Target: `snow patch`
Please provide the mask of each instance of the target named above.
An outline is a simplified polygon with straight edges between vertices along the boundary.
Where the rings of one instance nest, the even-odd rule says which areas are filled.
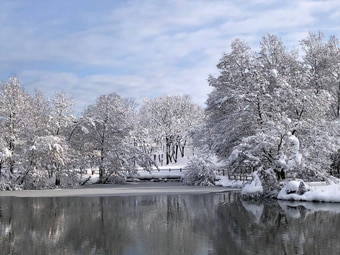
[[[244,181],[235,180],[231,180],[226,176],[218,176],[218,178],[219,180],[215,182],[215,185],[220,186],[227,187],[238,188],[242,188]]]
[[[308,191],[300,195],[297,193],[290,193],[286,191],[288,190],[292,190],[297,188],[297,182],[290,181],[280,192],[277,198],[281,200],[289,200],[306,201],[329,202],[340,202],[340,185],[338,184],[324,185],[314,186],[308,187]]]
[[[271,75],[276,78],[278,75],[278,71],[276,69],[272,69],[270,72]]]
[[[242,190],[241,193],[241,195],[246,196],[255,197],[253,196],[258,196],[263,194],[263,187],[259,178],[257,174],[254,174],[254,178],[252,182],[245,185]]]

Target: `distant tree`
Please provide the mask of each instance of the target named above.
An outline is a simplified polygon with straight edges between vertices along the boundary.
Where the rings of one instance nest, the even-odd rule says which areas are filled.
[[[43,136],[51,134],[50,128],[51,124],[50,124],[52,112],[52,106],[51,102],[43,92],[38,90],[35,90],[33,95],[30,98],[29,106],[30,108],[28,115],[27,125],[28,133],[28,140],[32,140],[35,136]]]
[[[1,137],[0,140],[0,177],[2,173],[2,169],[7,160],[11,157],[11,153],[8,149],[5,142]]]
[[[173,162],[177,162],[179,152],[182,157],[184,157],[184,150],[189,138],[190,131],[203,123],[203,110],[192,102],[190,96],[162,96],[151,99],[145,99],[140,111],[140,125],[143,132],[139,137],[139,144],[144,147],[147,146],[151,149],[149,153],[164,153],[165,155],[166,164]]]
[[[97,151],[99,159],[99,175],[101,183],[111,182],[116,178],[123,177],[128,172],[134,172],[138,163],[146,167],[150,162],[141,151],[134,147],[130,138],[130,134],[134,128],[133,118],[135,114],[135,104],[133,100],[125,99],[114,93],[98,97],[95,104],[89,106],[83,114],[84,123],[81,128],[86,134],[86,149],[91,153]]]
[[[20,161],[20,156],[24,142],[23,138],[25,129],[26,122],[28,114],[29,106],[29,95],[22,89],[18,80],[16,76],[11,76],[8,82],[3,82],[0,88],[0,120],[1,138],[5,143],[5,147],[9,152],[10,156],[7,157],[10,173],[14,174],[14,170],[16,166],[16,161]]]
[[[66,93],[62,92],[58,93],[55,93],[55,97],[51,100],[51,110],[49,116],[49,124],[48,129],[51,135],[57,136],[60,135],[65,135],[68,126],[71,125],[73,119],[72,112],[73,101],[67,97]]]
[[[24,187],[30,189],[41,188],[47,185],[45,179],[55,176],[55,185],[61,185],[61,178],[64,173],[64,167],[66,164],[69,157],[68,153],[68,146],[63,136],[59,136],[47,135],[45,136],[38,136],[33,140],[33,144],[27,151],[27,157],[30,163],[23,172],[20,177],[20,185],[24,185]]]

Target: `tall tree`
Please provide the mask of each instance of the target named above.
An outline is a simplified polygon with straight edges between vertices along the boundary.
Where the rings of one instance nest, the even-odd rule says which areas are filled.
[[[18,80],[16,76],[11,76],[8,82],[3,82],[0,88],[0,119],[1,137],[5,143],[6,147],[10,153],[10,157],[8,158],[9,170],[13,174],[15,166],[16,160],[20,160],[20,150],[24,142],[22,138],[24,134],[26,122],[28,114],[29,104],[28,106],[29,99],[29,95],[22,89]]]
[[[238,40],[234,41],[231,46],[231,52],[223,56],[218,65],[220,72],[219,77],[209,77],[209,83],[214,88],[207,101],[207,124],[215,138],[214,149],[219,156],[225,159],[230,171],[238,171],[257,170],[261,171],[261,180],[266,182],[270,175],[273,180],[283,178],[288,174],[304,178],[315,178],[322,176],[330,166],[330,160],[329,155],[337,150],[337,123],[329,121],[329,114],[335,95],[329,88],[332,84],[329,71],[335,68],[331,65],[324,66],[322,73],[319,64],[312,68],[308,64],[311,60],[301,63],[295,51],[288,52],[277,36],[268,35],[262,39],[260,51],[252,54],[247,46]],[[312,80],[310,70],[318,70],[318,74],[313,77],[324,77]],[[323,80],[323,86],[316,86]],[[310,71],[304,71],[307,65]],[[318,79],[319,83],[311,82]],[[330,58],[326,58],[328,62]]]
[[[223,55],[217,66],[220,72],[218,77],[210,76],[208,80],[209,85],[213,87],[213,91],[209,95],[207,102],[206,114],[207,118],[207,125],[210,127],[214,143],[213,147],[217,155],[224,157],[228,156],[234,146],[239,143],[242,138],[254,134],[255,130],[262,118],[261,108],[258,97],[258,91],[262,90],[261,85],[265,82],[257,79],[256,70],[254,70],[255,59],[256,57],[249,46],[239,39],[237,39],[231,43],[231,52]]]
[[[109,181],[113,178],[123,174],[123,170],[127,171],[130,170],[135,160],[136,152],[131,150],[132,146],[129,140],[129,135],[133,127],[132,118],[134,114],[135,105],[133,100],[125,99],[114,93],[98,97],[95,104],[89,106],[86,110],[83,116],[84,120],[84,124],[82,130],[87,133],[87,145],[89,151],[97,151],[99,158],[99,168],[100,182],[104,183]]]
[[[334,97],[332,112],[334,117],[339,118],[340,116],[340,55],[339,40],[335,36],[331,36],[328,41],[324,41],[324,34],[320,32],[317,34],[310,32],[308,37],[301,41],[302,48],[306,55],[303,56],[308,85],[318,91],[323,89],[331,92]]]

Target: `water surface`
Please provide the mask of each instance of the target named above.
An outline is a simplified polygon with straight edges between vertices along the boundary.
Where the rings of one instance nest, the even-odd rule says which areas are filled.
[[[273,201],[257,203],[240,200],[238,192],[227,192],[210,194],[168,194],[154,195],[87,197],[37,197],[33,198],[11,197],[0,197],[0,254],[122,254],[126,255],[149,254],[174,254],[293,254],[340,254],[340,204],[279,202]]]

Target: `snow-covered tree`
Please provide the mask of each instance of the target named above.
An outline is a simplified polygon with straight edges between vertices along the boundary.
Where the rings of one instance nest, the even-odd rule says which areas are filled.
[[[296,51],[287,51],[280,40],[276,36],[268,35],[262,39],[259,53],[250,53],[250,48],[238,40],[234,41],[231,46],[231,53],[225,54],[218,65],[220,72],[218,78],[210,77],[208,82],[214,89],[207,100],[207,125],[213,130],[212,134],[216,141],[214,147],[216,153],[222,158],[227,158],[226,163],[230,171],[257,171],[260,181],[267,183],[264,188],[264,194],[274,194],[278,184],[277,180],[288,177],[294,177],[316,179],[324,178],[331,165],[330,155],[338,150],[337,122],[330,120],[330,115],[336,96],[328,86],[333,87],[334,80],[329,72],[334,69],[334,58],[325,58],[333,65],[323,66],[322,73],[319,65],[312,67],[306,59],[311,53],[306,53],[305,62],[300,62]],[[331,55],[336,55],[335,38],[330,45],[324,47],[333,50]],[[322,81],[323,86],[315,86]],[[319,61],[320,56],[313,59]]]
[[[183,177],[183,181],[185,184],[201,186],[213,186],[215,182],[216,175],[215,174],[215,167],[213,163],[207,158],[200,157],[196,156],[195,156],[190,159],[190,160],[186,166],[187,171],[185,173]]]
[[[25,186],[25,188],[39,188],[39,184],[42,187],[46,185],[46,180],[50,178],[55,177],[55,185],[61,185],[61,177],[66,174],[66,170],[68,170],[64,168],[67,162],[68,158],[68,146],[63,136],[59,136],[47,135],[45,136],[37,136],[33,141],[33,145],[28,149],[26,153],[29,164],[27,164],[25,169],[22,173],[20,177],[20,184]]]
[[[172,162],[177,162],[179,153],[184,158],[184,149],[188,142],[190,131],[202,124],[203,116],[203,110],[198,106],[192,102],[190,96],[169,96],[164,96],[158,97],[151,99],[145,99],[143,105],[140,110],[140,124],[142,131],[139,136],[138,141],[139,146],[148,146],[150,149],[150,154],[156,155],[165,154],[166,165]]]
[[[253,107],[253,104],[257,105],[258,101],[257,97],[257,93],[261,84],[256,83],[253,67],[255,56],[251,51],[250,47],[243,42],[237,39],[231,43],[231,52],[223,55],[217,66],[221,74],[217,77],[210,76],[208,80],[209,85],[213,87],[213,91],[209,94],[206,111],[207,119],[207,124],[210,128],[213,139],[215,142],[213,146],[216,154],[222,157],[226,157],[231,151],[233,146],[239,143],[241,138],[253,134],[258,124],[258,119],[262,117],[259,109]]]
[[[72,122],[73,118],[72,117],[72,107],[73,103],[72,99],[67,98],[67,97],[66,93],[62,92],[58,93],[55,93],[55,97],[51,100],[51,111],[49,115],[49,131],[51,135],[57,136],[61,134],[66,136],[65,132],[67,128]]]
[[[10,153],[10,157],[8,157],[8,163],[10,172],[13,174],[17,161],[20,161],[20,152],[25,141],[22,139],[25,132],[25,127],[28,114],[29,106],[29,95],[22,89],[18,80],[16,76],[11,76],[8,82],[3,82],[0,88],[0,120],[1,138],[5,143],[7,149]]]
[[[0,176],[1,178],[2,169],[7,160],[11,157],[11,153],[6,146],[6,145],[5,141],[1,138],[0,139]]]
[[[86,110],[83,116],[84,122],[81,129],[86,135],[87,149],[90,152],[98,151],[100,182],[104,183],[112,181],[115,178],[121,177],[136,170],[135,167],[139,161],[146,164],[142,166],[147,166],[146,161],[143,153],[133,146],[133,143],[130,138],[130,134],[134,125],[132,120],[135,113],[135,104],[133,100],[129,99],[124,99],[112,92],[111,94],[98,97],[95,104],[89,106]]]
[[[29,135],[31,139],[37,136],[44,136],[52,133],[49,130],[52,111],[52,106],[50,101],[45,94],[41,91],[35,90],[33,94],[30,99],[30,110],[28,114],[27,126],[29,131]]]
[[[333,104],[332,113],[336,118],[340,118],[340,55],[339,40],[335,36],[331,36],[328,41],[324,41],[324,34],[320,32],[317,34],[310,32],[308,37],[301,41],[302,48],[305,53],[303,57],[307,81],[309,86],[319,91],[320,89],[326,90],[331,92],[333,97]]]
[[[211,127],[207,124],[205,118],[204,120],[204,124],[200,125],[195,128],[190,132],[190,136],[192,140],[193,149],[196,150],[198,149],[201,153],[206,154],[214,154],[213,145],[214,147],[215,142],[213,138],[213,132]]]

